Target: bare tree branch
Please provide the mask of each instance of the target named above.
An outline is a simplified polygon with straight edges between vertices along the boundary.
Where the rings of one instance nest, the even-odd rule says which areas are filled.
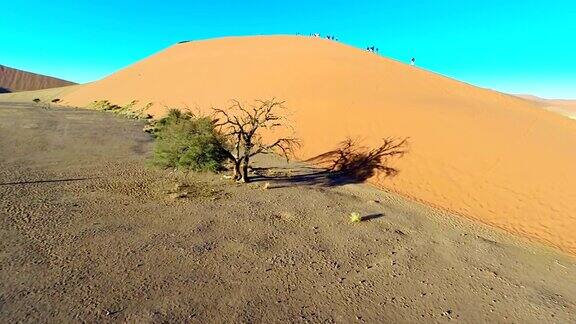
[[[300,146],[300,142],[295,138],[288,137],[277,139],[271,143],[263,143],[261,133],[262,129],[267,129],[270,131],[283,127],[293,131],[283,114],[286,110],[284,105],[284,101],[278,101],[273,98],[270,100],[255,100],[253,105],[246,107],[238,100],[233,99],[231,105],[226,110],[217,108],[213,108],[214,113],[215,125],[219,130],[227,139],[230,145],[227,152],[230,159],[234,164],[234,178],[239,181],[248,182],[248,176],[247,172],[250,161],[250,158],[258,154],[264,154],[276,151],[280,153],[287,159],[294,154],[294,149]],[[241,164],[242,170],[239,169]]]

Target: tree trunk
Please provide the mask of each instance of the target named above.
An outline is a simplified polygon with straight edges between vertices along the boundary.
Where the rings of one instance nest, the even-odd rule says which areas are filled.
[[[233,161],[234,165],[234,169],[233,178],[235,181],[239,181],[242,177],[241,170],[240,171],[241,167],[242,159],[238,159]]]
[[[244,158],[242,165],[242,173],[240,181],[244,183],[250,182],[249,181],[248,171],[249,163],[249,158],[248,156]]]

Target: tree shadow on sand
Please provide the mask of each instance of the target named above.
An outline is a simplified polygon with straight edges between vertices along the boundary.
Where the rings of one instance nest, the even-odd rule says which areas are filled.
[[[277,188],[295,185],[322,186],[337,186],[355,183],[361,183],[378,173],[382,174],[386,177],[392,177],[398,174],[399,170],[389,165],[391,159],[399,158],[408,152],[408,139],[384,138],[382,144],[376,148],[369,148],[359,145],[357,141],[347,139],[339,144],[337,148],[304,161],[319,167],[304,166],[299,168],[254,168],[255,175],[252,181],[271,181],[275,183],[269,188]]]

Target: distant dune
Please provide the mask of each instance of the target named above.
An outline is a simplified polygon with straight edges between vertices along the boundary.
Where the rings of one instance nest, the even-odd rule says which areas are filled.
[[[4,93],[24,91],[61,87],[76,84],[74,83],[56,78],[20,70],[1,65],[0,66],[0,93]]]
[[[62,87],[28,91],[17,92],[5,93],[0,94],[0,101],[9,102],[30,102],[37,98],[44,102],[48,102],[56,98],[60,99],[66,94],[76,90],[84,85],[80,84],[71,85]]]
[[[519,97],[537,102],[541,106],[545,109],[555,112],[570,118],[576,120],[576,100],[554,99],[546,99],[535,96],[529,95],[516,95]]]
[[[133,100],[156,103],[149,112],[157,116],[162,115],[168,107],[191,107],[206,111],[212,106],[225,107],[232,98],[243,100],[275,97],[286,101],[297,133],[304,145],[298,154],[301,159],[313,157],[336,147],[338,143],[348,137],[361,139],[365,145],[376,146],[384,136],[410,137],[410,153],[392,163],[401,172],[393,178],[380,173],[370,179],[372,183],[424,202],[551,245],[576,255],[576,122],[542,109],[539,103],[476,87],[329,40],[305,37],[275,36],[266,37],[227,38],[178,44],[99,81],[79,87],[63,96],[65,103],[84,107],[95,100],[106,99],[118,104],[126,104]]]

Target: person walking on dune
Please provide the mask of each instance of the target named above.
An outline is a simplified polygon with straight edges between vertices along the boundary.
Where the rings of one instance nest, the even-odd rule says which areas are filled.
[[[411,67],[412,66],[415,66],[415,58],[412,58],[410,62]]]

